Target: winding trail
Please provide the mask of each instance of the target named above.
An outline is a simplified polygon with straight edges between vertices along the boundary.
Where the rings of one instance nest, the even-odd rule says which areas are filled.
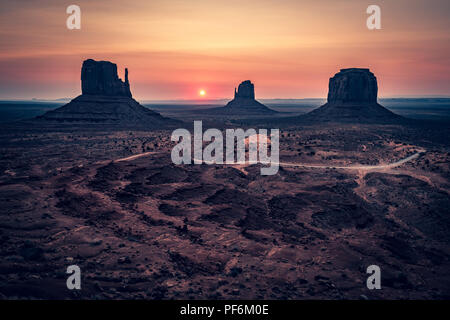
[[[313,165],[297,163],[281,162],[278,164],[281,166],[302,167],[311,168],[327,168],[338,169],[361,170],[366,170],[383,169],[387,169],[397,167],[405,163],[417,158],[426,151],[422,149],[414,154],[396,162],[387,164],[375,165],[370,166],[370,165],[343,166],[318,165]]]
[[[387,164],[373,165],[366,165],[344,166],[322,165],[306,164],[302,163],[282,162],[278,162],[278,166],[293,167],[313,168],[332,169],[362,170],[388,169],[400,166],[405,163],[417,158],[427,150],[423,149],[419,149],[416,153],[412,155],[398,161],[391,163]],[[139,158],[158,153],[159,152],[147,152],[145,153],[137,154],[127,157],[114,160],[114,162],[119,162],[130,161]],[[238,166],[242,168],[252,165],[248,162],[244,164],[231,163],[230,165]],[[207,164],[216,164],[213,162],[202,161]],[[261,163],[264,164],[271,164],[269,163]]]
[[[137,154],[123,158],[117,159],[113,161],[115,162],[120,162],[129,161],[146,156],[153,154],[155,154],[158,152],[147,152],[143,153]]]

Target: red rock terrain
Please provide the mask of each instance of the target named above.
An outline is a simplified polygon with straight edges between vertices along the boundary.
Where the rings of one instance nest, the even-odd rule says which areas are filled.
[[[129,131],[81,130],[3,129],[0,135],[0,199],[1,207],[0,294],[2,298],[109,299],[386,299],[440,299],[449,297],[450,280],[449,241],[449,161],[448,144],[441,130],[394,126],[377,126],[332,125],[283,129],[280,138],[281,161],[327,165],[384,164],[403,159],[421,148],[427,150],[419,157],[394,168],[365,170],[289,167],[282,166],[276,176],[261,176],[259,166],[189,165],[172,165],[170,158],[170,131]],[[66,267],[73,264],[80,266],[82,274],[82,291],[66,289]],[[368,290],[366,268],[372,264],[380,266],[382,274],[382,290]],[[129,158],[143,152],[145,156]]]

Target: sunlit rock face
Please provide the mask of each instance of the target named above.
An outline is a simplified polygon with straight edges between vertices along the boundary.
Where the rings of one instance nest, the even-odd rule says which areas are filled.
[[[128,77],[128,69],[125,69],[125,81],[122,81],[118,76],[117,69],[117,65],[108,61],[97,61],[90,59],[83,61],[81,73],[82,94],[93,95],[116,96],[132,97]]]
[[[350,68],[348,69],[341,69],[334,77],[330,78],[329,84],[328,103],[333,104],[358,103],[377,103],[377,93],[378,91],[377,80],[373,73],[369,69],[355,68]]]

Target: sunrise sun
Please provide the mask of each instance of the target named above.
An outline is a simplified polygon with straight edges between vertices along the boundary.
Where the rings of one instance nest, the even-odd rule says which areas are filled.
[[[206,91],[202,89],[202,90],[199,91],[199,95],[202,97],[204,97],[206,95]]]

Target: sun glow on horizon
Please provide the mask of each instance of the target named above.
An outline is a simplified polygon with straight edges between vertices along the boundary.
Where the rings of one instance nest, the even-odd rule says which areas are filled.
[[[202,97],[204,97],[206,95],[206,91],[202,89],[199,91],[199,95]]]

